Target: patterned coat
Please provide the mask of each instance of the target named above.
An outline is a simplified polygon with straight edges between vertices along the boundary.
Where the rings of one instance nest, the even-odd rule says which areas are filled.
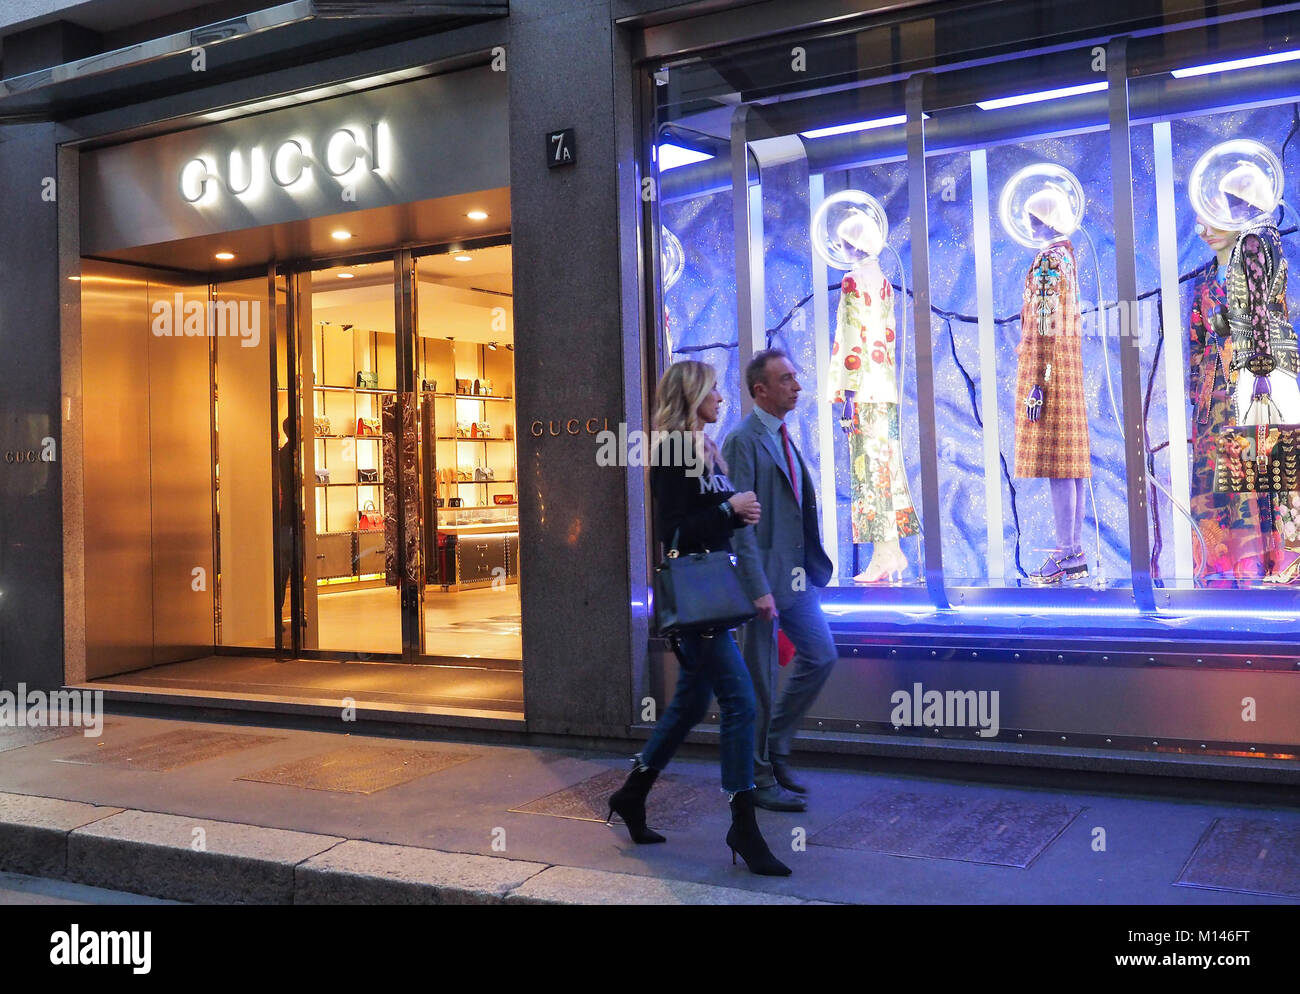
[[[877,260],[871,257],[843,277],[837,315],[836,335],[831,355],[828,379],[831,403],[843,403],[845,390],[855,392],[855,403],[898,403],[895,367],[896,336],[893,288],[884,276]]]
[[[1019,478],[1082,478],[1091,477],[1090,442],[1082,374],[1080,297],[1075,253],[1068,239],[1051,243],[1036,256],[1025,279],[1016,388],[1015,429],[1015,476]],[[1040,420],[1031,423],[1026,416],[1026,399],[1036,385],[1043,391],[1043,405]]]

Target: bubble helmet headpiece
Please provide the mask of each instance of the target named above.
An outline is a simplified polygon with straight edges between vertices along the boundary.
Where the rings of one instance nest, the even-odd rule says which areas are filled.
[[[681,277],[684,271],[685,261],[683,246],[675,234],[665,227],[661,225],[661,270],[663,291],[670,289]]]
[[[813,217],[811,235],[813,248],[821,259],[830,267],[841,270],[851,270],[865,258],[878,256],[883,249],[887,240],[889,227],[887,216],[880,202],[867,193],[856,190],[846,190],[825,199]]]
[[[1017,243],[1030,248],[1041,249],[1060,237],[1072,234],[1082,221],[1086,202],[1080,183],[1071,171],[1057,164],[1042,162],[1025,167],[1013,175],[1003,187],[999,202],[999,216],[1004,229]],[[1046,237],[1037,237],[1030,219],[1038,219],[1050,229]]]
[[[1189,178],[1189,197],[1198,216],[1220,230],[1237,231],[1258,224],[1270,222],[1283,194],[1284,176],[1280,161],[1267,147],[1252,139],[1237,139],[1215,145],[1199,158]]]

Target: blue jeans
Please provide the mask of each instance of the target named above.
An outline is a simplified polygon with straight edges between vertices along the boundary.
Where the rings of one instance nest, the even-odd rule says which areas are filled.
[[[754,730],[756,703],[750,676],[731,632],[723,632],[713,636],[685,635],[680,637],[679,676],[673,699],[661,717],[641,757],[641,762],[651,769],[662,771],[692,728],[705,717],[712,696],[716,696],[721,710],[721,737],[720,750],[722,787],[733,794],[753,788]]]

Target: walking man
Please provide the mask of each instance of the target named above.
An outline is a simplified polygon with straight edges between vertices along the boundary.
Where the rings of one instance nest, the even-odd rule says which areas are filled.
[[[793,737],[830,674],[837,655],[816,588],[827,585],[834,568],[821,543],[816,496],[812,479],[785,426],[785,416],[796,407],[801,389],[787,354],[770,348],[755,354],[745,371],[745,383],[755,404],[754,410],[726,440],[723,451],[736,490],[754,492],[764,512],[757,526],[735,532],[736,553],[742,581],[759,611],[758,617],[740,630],[740,646],[753,683],[756,699],[755,804],[771,810],[804,811],[807,788],[795,778],[788,763]],[[782,697],[773,703],[778,673],[777,626],[796,648]]]

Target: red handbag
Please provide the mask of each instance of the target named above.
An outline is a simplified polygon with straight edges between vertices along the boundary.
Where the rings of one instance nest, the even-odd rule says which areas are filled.
[[[376,511],[374,501],[367,501],[359,516],[358,529],[364,531],[382,530],[384,526],[384,518],[382,514]]]

